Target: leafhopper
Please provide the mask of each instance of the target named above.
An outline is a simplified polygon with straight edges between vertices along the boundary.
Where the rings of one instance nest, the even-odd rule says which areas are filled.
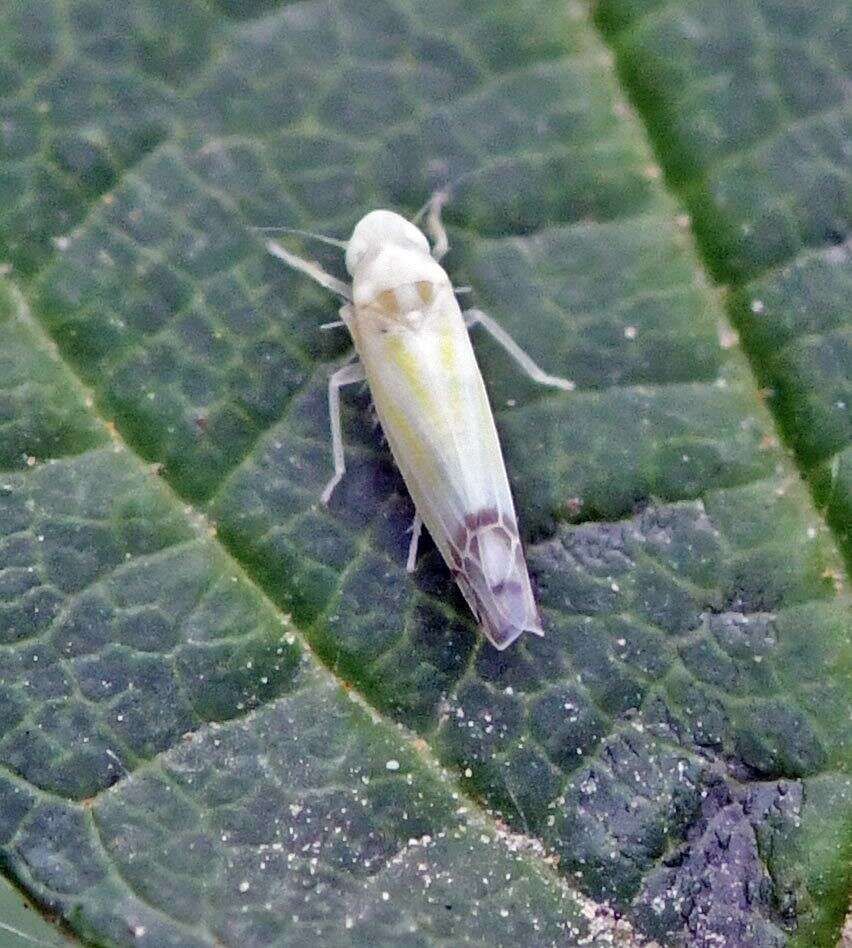
[[[345,248],[345,265],[352,279],[351,286],[269,240],[269,252],[341,296],[340,318],[352,337],[357,358],[331,375],[328,392],[334,473],[321,495],[326,504],[346,471],[340,417],[340,388],[366,379],[381,426],[416,508],[406,568],[414,571],[420,527],[425,524],[487,639],[501,651],[525,632],[544,635],[519,534],[515,509],[491,408],[468,332],[474,324],[482,325],[534,381],[570,392],[573,382],[546,374],[489,315],[474,309],[462,312],[449,277],[439,262],[449,246],[439,215],[444,196],[439,193],[428,205],[427,224],[434,246],[414,223],[389,210],[374,210],[360,219],[347,243],[321,238]]]

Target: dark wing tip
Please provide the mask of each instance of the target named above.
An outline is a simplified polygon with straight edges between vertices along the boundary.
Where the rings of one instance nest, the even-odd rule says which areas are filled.
[[[544,637],[544,630],[539,627],[533,626],[522,627],[514,626],[505,626],[497,630],[489,627],[483,623],[482,629],[486,637],[493,646],[499,651],[504,651],[518,639],[523,633],[528,632],[540,637]]]

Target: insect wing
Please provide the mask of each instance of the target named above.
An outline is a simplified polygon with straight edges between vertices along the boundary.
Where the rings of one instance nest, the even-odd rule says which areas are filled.
[[[357,307],[352,329],[380,420],[394,456],[419,513],[489,640],[499,649],[505,648],[525,631],[542,633],[518,532],[514,506],[488,398],[464,322],[450,285],[431,285],[431,291],[419,290],[425,302],[421,318],[413,326],[394,318],[394,294],[373,306]]]

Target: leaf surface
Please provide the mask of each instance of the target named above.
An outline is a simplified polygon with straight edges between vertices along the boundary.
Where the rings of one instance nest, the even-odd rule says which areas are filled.
[[[0,850],[7,873],[87,939],[101,945],[444,944],[534,945],[720,939],[743,944],[832,944],[845,906],[849,832],[848,617],[834,540],[786,452],[692,241],[689,222],[662,175],[600,31],[581,6],[559,3],[168,4],[41,1],[2,10],[4,136],[11,155],[0,181],[2,352],[0,356],[0,594]],[[345,398],[348,473],[327,511],[317,501],[330,470],[325,389],[329,371],[349,354],[345,336],[318,329],[335,316],[332,299],[267,256],[255,225],[287,224],[341,236],[372,206],[414,212],[434,188],[452,180],[449,271],[547,370],[574,378],[578,390],[556,395],[532,387],[485,337],[474,338],[495,410],[548,634],[500,655],[482,642],[434,547],[425,542],[415,576],[404,573],[411,504],[371,418],[366,392]]]
[[[707,267],[730,288],[728,311],[784,436],[792,447],[848,558],[852,558],[852,355],[849,298],[852,269],[849,238],[852,215],[852,181],[848,153],[852,119],[850,99],[850,10],[844,0],[830,0],[817,6],[790,0],[662,4],[654,0],[599,0],[597,19],[616,53],[620,71],[649,128],[672,187],[688,207]]]

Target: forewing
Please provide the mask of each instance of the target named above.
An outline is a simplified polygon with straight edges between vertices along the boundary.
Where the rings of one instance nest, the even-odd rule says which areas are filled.
[[[374,313],[356,313],[355,339],[388,442],[418,510],[488,638],[497,648],[504,648],[524,631],[541,632],[517,529],[514,507],[491,409],[466,328],[451,288],[437,287],[414,326]]]

